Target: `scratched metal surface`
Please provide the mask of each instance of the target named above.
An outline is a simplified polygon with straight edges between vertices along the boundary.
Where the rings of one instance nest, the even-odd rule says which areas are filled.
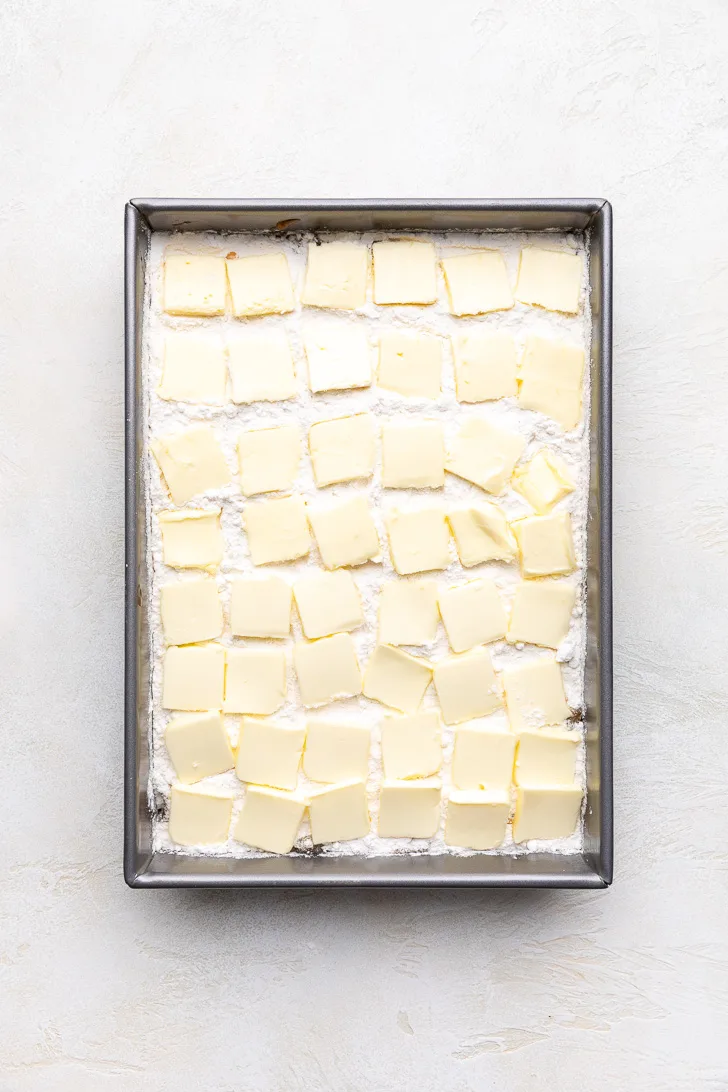
[[[725,604],[728,591],[728,519],[725,499],[727,228],[723,195],[728,154],[728,8],[717,0],[514,4],[453,0],[434,32],[419,3],[237,5],[227,0],[163,0],[99,8],[76,1],[13,0],[0,11],[3,261],[0,265],[0,538],[4,576],[0,605],[3,821],[0,848],[0,1092],[178,1092],[203,1086],[207,1092],[390,1092],[395,1088],[430,1090],[562,1092],[725,1092],[728,1070],[722,1035],[728,1008]],[[607,194],[615,205],[615,364],[616,882],[609,892],[287,893],[132,892],[120,876],[121,815],[123,462],[120,207],[130,193],[472,196]]]

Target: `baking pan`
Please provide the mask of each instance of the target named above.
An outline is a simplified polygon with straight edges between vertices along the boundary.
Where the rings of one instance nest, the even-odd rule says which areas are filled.
[[[611,882],[613,850],[612,778],[611,441],[612,275],[612,208],[605,200],[359,201],[259,201],[131,200],[126,207],[125,234],[126,488],[125,703],[125,881],[132,887],[291,887],[295,886],[438,887],[530,887],[603,888]],[[577,854],[533,853],[520,856],[402,856],[378,858],[337,858],[313,855],[256,859],[196,857],[154,852],[148,798],[149,755],[148,738],[149,649],[144,511],[140,484],[143,420],[141,412],[141,352],[146,260],[152,231],[324,231],[483,230],[589,232],[592,323],[590,483],[587,562],[588,645],[585,686],[586,716],[587,796],[583,853]]]

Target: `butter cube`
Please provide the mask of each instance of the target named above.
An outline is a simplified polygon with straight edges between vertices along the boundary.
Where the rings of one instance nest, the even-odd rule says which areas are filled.
[[[512,732],[498,728],[486,728],[473,724],[458,726],[455,733],[452,767],[452,780],[454,785],[463,790],[507,790],[512,780],[517,738]]]
[[[381,736],[382,759],[385,777],[391,779],[405,779],[428,777],[439,772],[442,762],[441,726],[438,711],[422,711],[412,715],[385,717],[382,725]]]
[[[225,667],[225,648],[217,644],[200,645],[172,646],[165,651],[163,670],[163,693],[162,704],[164,709],[187,711],[203,711],[221,709],[223,702]]]
[[[460,428],[452,443],[446,463],[447,470],[491,493],[498,494],[503,492],[525,447],[525,441],[521,435],[494,427],[484,420],[472,417]]]
[[[495,848],[502,844],[506,836],[508,819],[510,811],[510,797],[508,792],[503,790],[494,790],[486,791],[453,789],[450,794],[446,815],[444,838],[446,844],[481,851]]]
[[[349,780],[311,793],[309,800],[309,812],[312,840],[314,844],[347,841],[364,837],[370,833],[370,818],[368,808],[366,786],[362,780]]]
[[[371,381],[371,351],[365,328],[356,326],[336,326],[320,323],[304,328],[303,341],[308,366],[309,386],[313,393],[369,387]]]
[[[310,717],[307,722],[307,733],[303,761],[303,769],[306,776],[313,781],[329,783],[351,780],[365,781],[367,775],[371,742],[371,733],[368,727],[360,725],[343,724],[318,717]]]
[[[205,510],[164,511],[157,514],[162,540],[163,558],[164,564],[174,568],[201,568],[211,570],[216,569],[222,559],[224,546],[220,523],[221,508]]]
[[[235,766],[237,777],[242,781],[291,791],[296,788],[300,763],[305,739],[305,729],[243,716]]]
[[[306,805],[306,799],[303,794],[250,785],[247,789],[240,814],[233,832],[235,840],[270,853],[283,854],[290,852],[298,836]]]
[[[366,296],[369,267],[368,247],[356,243],[340,242],[321,243],[309,243],[308,256],[302,299],[304,305],[326,308],[355,309],[363,307],[366,302]]]
[[[156,459],[173,502],[181,506],[198,494],[223,487],[229,483],[231,478],[225,457],[213,430],[206,426],[196,426],[178,432],[165,435],[151,442],[150,447]]]
[[[514,304],[507,269],[501,251],[485,249],[444,258],[441,263],[445,279],[451,313],[458,316],[482,314],[512,308]]]
[[[444,721],[449,725],[488,715],[502,706],[502,697],[490,656],[486,649],[478,648],[462,654],[448,657],[434,665],[434,682]]]
[[[545,514],[561,499],[574,489],[574,485],[565,462],[554,453],[545,448],[539,451],[527,464],[515,468],[513,475],[513,488],[520,492],[539,514]]]
[[[178,845],[203,845],[227,842],[232,813],[233,795],[229,793],[215,792],[197,787],[191,787],[177,784],[172,786],[170,794],[170,811],[168,829],[170,839]]]
[[[257,565],[295,560],[308,554],[311,546],[305,503],[300,496],[293,496],[263,501],[247,505],[243,516],[251,559]]]
[[[286,335],[282,330],[272,329],[231,339],[228,346],[228,364],[230,373],[233,403],[248,404],[260,401],[281,401],[295,397],[297,389],[293,357]]]
[[[382,585],[380,594],[378,639],[381,644],[395,645],[418,645],[429,644],[435,640],[438,623],[437,586],[433,580],[394,580]]]
[[[225,264],[222,258],[209,256],[168,255],[164,262],[164,309],[166,313],[175,315],[206,316],[222,315],[225,311],[226,293]]]
[[[295,643],[293,653],[294,665],[298,679],[302,704],[308,708],[320,706],[339,699],[356,696],[362,692],[361,673],[352,636],[347,633],[341,633],[310,642],[299,641]]]
[[[392,563],[397,573],[402,576],[422,572],[447,568],[451,562],[448,527],[442,507],[425,507],[417,509],[390,509],[385,516],[385,521]]]
[[[531,643],[556,650],[568,632],[576,598],[576,588],[563,581],[549,581],[521,581],[516,588],[507,636],[509,643]]]
[[[549,515],[526,517],[515,521],[510,525],[519,547],[522,575],[527,578],[567,574],[573,571],[576,566],[570,513],[558,511]]]
[[[291,312],[295,309],[295,296],[287,259],[283,252],[263,255],[225,261],[235,318]]]
[[[265,715],[275,712],[285,703],[287,694],[286,679],[286,658],[283,649],[272,647],[228,648],[226,666],[224,712],[229,713],[258,714]]]
[[[560,664],[552,657],[545,657],[522,665],[504,669],[502,675],[506,704],[511,726],[516,732],[559,724],[569,719],[571,712],[566,701]]]
[[[290,633],[292,597],[292,587],[284,580],[276,575],[262,578],[236,578],[231,581],[230,619],[233,636],[264,638],[287,638]]]
[[[578,346],[532,336],[527,339],[519,376],[519,390],[518,401],[521,408],[538,411],[554,419],[567,431],[576,427],[581,417],[582,391],[582,381],[584,366],[584,350]]]
[[[385,838],[432,838],[437,832],[440,820],[441,796],[442,785],[439,778],[425,778],[417,780],[384,780],[381,788],[378,827],[379,836]]]
[[[439,422],[421,420],[412,424],[404,424],[395,420],[385,423],[382,428],[382,485],[386,488],[441,488],[444,484],[445,451],[443,429]]]
[[[381,305],[400,304],[432,304],[437,298],[436,253],[433,244],[426,241],[400,239],[373,243],[374,287],[374,302]]]
[[[313,639],[353,630],[363,624],[364,620],[360,598],[356,583],[350,573],[344,569],[331,572],[320,572],[302,577],[294,583],[293,590],[305,637]]]
[[[160,614],[166,642],[171,645],[182,645],[210,640],[220,636],[224,625],[222,607],[216,582],[208,578],[164,583],[160,590]]]
[[[301,456],[301,445],[298,427],[290,425],[242,432],[238,441],[238,452],[241,490],[245,496],[290,489],[297,475]]]
[[[438,338],[427,334],[414,335],[389,332],[380,336],[377,381],[379,387],[407,397],[433,400],[439,397],[441,390],[442,360],[442,347]]]
[[[583,795],[581,787],[577,785],[538,786],[523,786],[517,789],[516,809],[513,824],[513,838],[517,844],[535,839],[546,840],[569,837],[575,832],[580,817]]]
[[[499,333],[489,333],[476,330],[470,333],[453,335],[452,342],[455,371],[456,397],[460,402],[476,403],[517,396],[517,358],[515,341],[510,335]]]
[[[326,508],[312,508],[309,512],[309,518],[324,567],[328,569],[361,565],[370,560],[380,561],[380,544],[376,528],[365,495],[356,495],[350,499]]]
[[[309,430],[309,446],[315,482],[318,488],[341,482],[371,477],[375,461],[375,424],[371,414],[361,413],[353,415],[314,423]]]
[[[189,332],[184,333],[167,331],[164,340],[164,368],[161,382],[157,392],[161,398],[170,401],[199,402],[209,404],[221,404],[225,402],[227,374],[224,351],[221,344],[209,338]]]
[[[217,712],[181,713],[171,717],[165,732],[165,741],[168,753],[178,779],[184,784],[191,784],[210,776],[218,775],[234,768],[235,761],[221,713]]]
[[[464,652],[478,645],[492,642],[505,638],[507,619],[504,607],[494,582],[488,579],[480,579],[457,585],[442,587],[439,594],[440,611],[451,648],[456,653]]]
[[[521,302],[538,306],[548,310],[574,314],[578,313],[582,282],[583,264],[581,255],[535,247],[527,247],[521,250],[516,291],[516,298]]]
[[[496,560],[511,561],[516,555],[516,544],[502,510],[495,503],[482,502],[475,506],[463,507],[450,510],[446,516],[452,530],[460,560],[464,567],[471,567],[483,562]]]
[[[515,767],[515,779],[517,784],[527,786],[573,784],[575,777],[576,761],[579,739],[575,733],[554,727],[553,728],[522,731],[518,734],[518,744]]]
[[[365,670],[362,691],[365,696],[404,713],[415,713],[419,707],[425,692],[432,678],[432,668],[428,661],[408,654],[399,649],[385,645],[376,645]]]

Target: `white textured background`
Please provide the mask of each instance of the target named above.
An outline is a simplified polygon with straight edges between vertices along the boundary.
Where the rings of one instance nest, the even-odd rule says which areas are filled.
[[[5,0],[0,8],[0,354],[1,645],[0,650],[0,1092],[399,1092],[542,1092],[726,1092],[725,1030],[728,984],[726,755],[728,536],[726,499],[728,226],[725,209],[728,132],[728,7],[724,0],[486,0],[334,2]],[[616,236],[616,883],[607,893],[219,894],[127,891],[121,877],[122,631],[122,210],[130,196],[606,196],[614,203]]]

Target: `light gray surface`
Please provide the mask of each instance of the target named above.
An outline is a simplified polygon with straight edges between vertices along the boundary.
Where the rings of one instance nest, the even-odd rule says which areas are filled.
[[[470,1090],[724,1092],[728,1070],[720,1033],[726,1017],[726,611],[728,540],[725,477],[728,227],[724,210],[728,136],[728,10],[722,0],[450,4],[429,18],[418,3],[239,3],[209,0],[107,5],[12,0],[0,9],[3,261],[0,270],[0,508],[4,577],[0,595],[3,823],[0,844],[0,1092],[166,1092]],[[130,893],[121,880],[122,446],[121,232],[123,201],[132,196],[607,196],[614,202],[616,225],[616,884],[608,893],[288,894]]]

